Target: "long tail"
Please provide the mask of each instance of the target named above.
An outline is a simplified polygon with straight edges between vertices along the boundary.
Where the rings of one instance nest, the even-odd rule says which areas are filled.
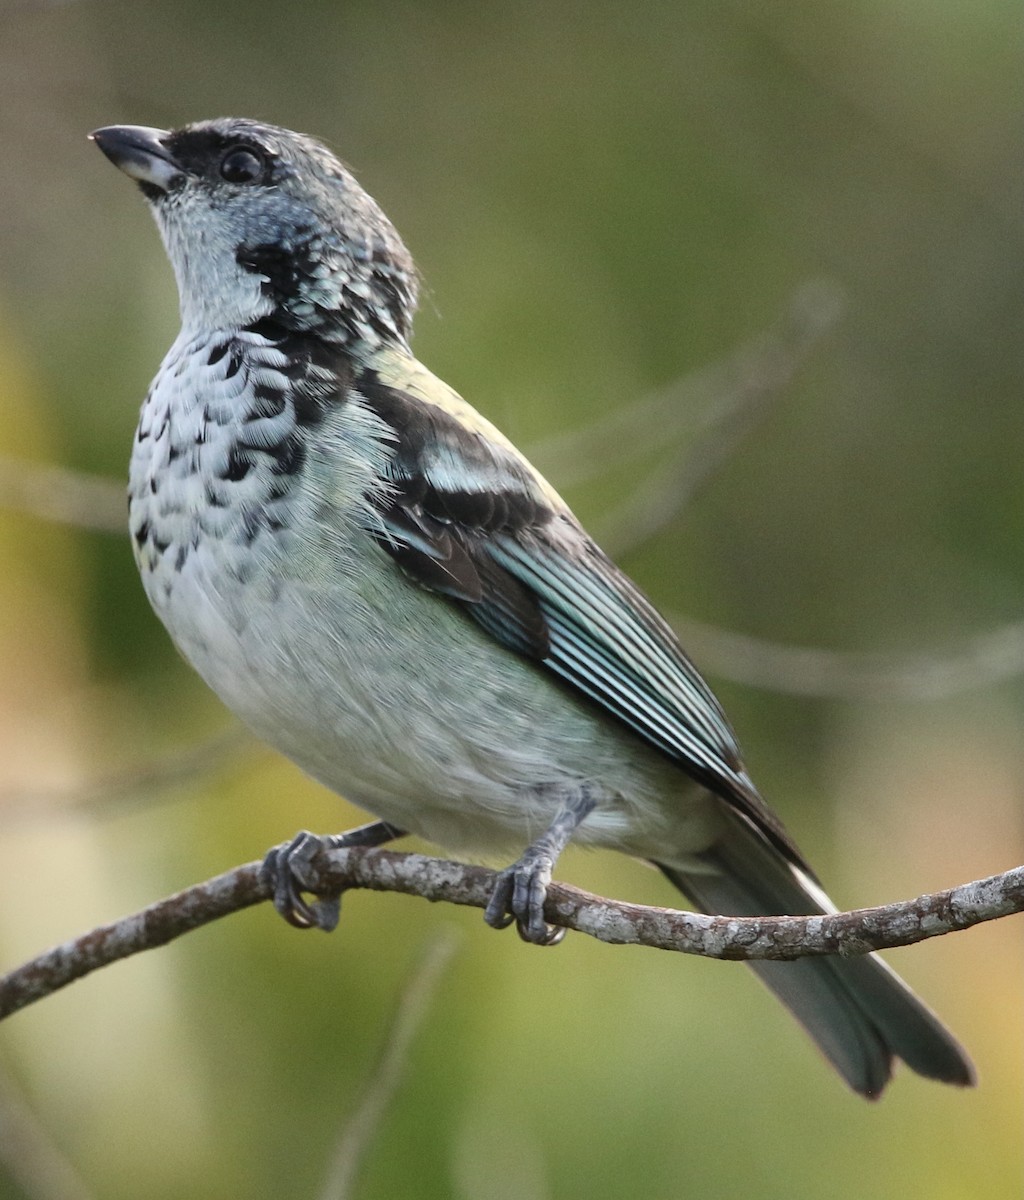
[[[867,956],[807,958],[791,962],[751,962],[751,967],[800,1022],[851,1087],[869,1098],[878,1098],[891,1076],[893,1057],[900,1058],[921,1075],[964,1087],[975,1083],[974,1068],[962,1047],[935,1015],[883,961],[873,954]],[[728,835],[699,858],[699,866],[656,863],[672,883],[704,912],[734,915],[816,914],[835,910],[828,898],[752,828],[737,819]]]

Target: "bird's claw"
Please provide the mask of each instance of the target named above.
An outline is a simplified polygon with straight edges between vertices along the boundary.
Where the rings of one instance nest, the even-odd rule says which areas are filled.
[[[550,925],[544,920],[544,906],[553,866],[550,856],[543,854],[532,854],[528,851],[520,860],[499,873],[490,899],[484,913],[484,919],[492,928],[504,929],[514,922],[520,937],[528,943],[546,946],[554,945],[561,941],[566,932],[564,928]]]
[[[314,856],[332,847],[333,841],[302,830],[290,841],[270,850],[263,861],[261,875],[271,888],[274,907],[289,924],[300,929],[317,928],[325,932],[331,932],[337,927],[340,917],[341,898],[340,894],[317,894],[310,902],[305,896],[311,895],[309,866]]]

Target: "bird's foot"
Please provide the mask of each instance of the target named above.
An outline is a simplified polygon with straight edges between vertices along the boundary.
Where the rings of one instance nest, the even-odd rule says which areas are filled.
[[[341,894],[316,894],[313,900],[307,900],[306,896],[311,895],[309,867],[314,856],[337,846],[338,838],[322,837],[301,830],[293,839],[270,850],[263,860],[261,875],[271,888],[273,903],[276,910],[288,923],[299,929],[318,928],[325,932],[332,932],[340,921]]]
[[[552,856],[541,846],[531,846],[518,861],[499,873],[489,902],[484,913],[484,919],[492,928],[501,929],[515,922],[520,938],[532,944],[548,946],[557,944],[564,936],[566,929],[549,925],[544,918],[544,906],[554,864]]]
[[[271,849],[265,857],[260,873],[271,889],[274,908],[290,924],[299,929],[317,928],[329,933],[335,929],[340,919],[341,893],[313,892],[310,865],[316,854],[334,849],[378,846],[404,835],[403,831],[384,821],[375,821],[338,835],[320,836],[302,830],[291,840]],[[307,895],[316,896],[311,902],[306,900]]]
[[[565,935],[565,928],[549,925],[544,918],[544,906],[555,863],[575,831],[596,805],[587,786],[582,786],[563,800],[547,830],[527,848],[518,861],[499,873],[490,899],[484,913],[484,920],[494,928],[501,929],[515,922],[520,937],[529,943],[548,946],[558,944]]]

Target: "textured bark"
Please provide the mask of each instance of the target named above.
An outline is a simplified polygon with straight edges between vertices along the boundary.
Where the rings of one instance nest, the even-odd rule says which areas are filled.
[[[711,916],[614,901],[556,882],[550,886],[545,912],[548,922],[615,944],[637,944],[725,960],[786,959],[825,954],[853,955],[910,944],[1024,910],[1024,866],[1003,873],[908,901],[827,916],[743,917]],[[269,899],[270,891],[261,874],[261,864],[253,861],[158,902],[141,911],[90,931],[43,953],[0,978],[0,1017],[7,1016],[105,965],[168,942],[200,926]],[[496,879],[493,871],[427,856],[376,849],[350,849],[316,853],[307,865],[309,891],[327,894],[355,888],[395,892],[484,909]]]

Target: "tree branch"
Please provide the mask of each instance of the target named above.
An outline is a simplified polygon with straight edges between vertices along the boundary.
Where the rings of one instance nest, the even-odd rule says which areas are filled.
[[[548,921],[612,944],[638,944],[713,958],[736,960],[767,959],[786,960],[815,955],[853,955],[915,943],[1024,910],[1024,871],[1024,866],[909,901],[829,915],[769,917],[711,916],[609,900],[563,884],[551,884],[544,913]],[[234,869],[49,950],[0,978],[0,1018],[5,1017],[103,966],[166,943],[198,927],[271,898],[258,861]],[[413,853],[354,848],[319,852],[309,860],[307,881],[312,892],[328,894],[355,888],[415,895],[428,900],[485,908],[495,882],[494,871]]]

